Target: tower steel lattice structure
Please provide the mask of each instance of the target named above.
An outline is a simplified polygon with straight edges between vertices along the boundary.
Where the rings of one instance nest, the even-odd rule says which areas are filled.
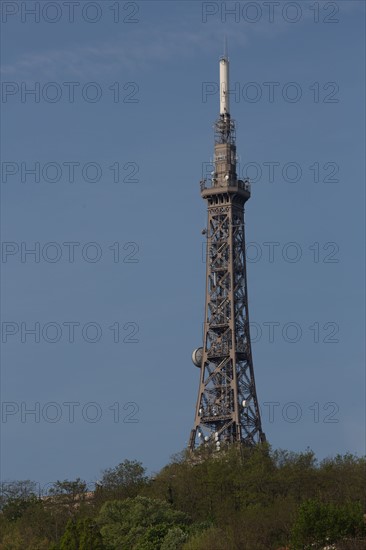
[[[229,60],[226,54],[220,60],[220,115],[215,124],[214,168],[211,177],[200,182],[202,198],[208,202],[208,220],[206,234],[207,241],[206,254],[206,292],[203,346],[195,350],[192,355],[193,363],[200,368],[200,378],[194,425],[190,435],[189,448],[193,450],[203,444],[213,445],[218,450],[227,444],[240,443],[251,445],[266,441],[262,428],[254,375],[249,323],[245,244],[244,206],[251,195],[250,181],[238,179],[237,170],[235,123],[229,113]]]

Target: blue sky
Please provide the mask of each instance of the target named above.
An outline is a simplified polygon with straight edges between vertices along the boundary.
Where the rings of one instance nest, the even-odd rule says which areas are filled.
[[[256,179],[246,211],[249,294],[257,388],[266,435],[272,446],[298,450],[310,447],[321,457],[347,452],[364,453],[364,179],[365,10],[363,1],[320,2],[317,14],[307,1],[273,6],[272,23],[265,3],[240,3],[236,16],[225,13],[235,2],[121,2],[118,22],[115,2],[103,1],[75,6],[74,23],[62,2],[59,13],[41,1],[39,23],[12,1],[2,13],[2,280],[2,368],[1,479],[33,479],[43,484],[59,479],[81,477],[93,483],[103,470],[127,458],[141,460],[151,472],[157,470],[186,445],[193,422],[199,374],[189,359],[193,348],[201,345],[205,278],[202,229],[206,222],[206,207],[198,192],[203,167],[213,154],[213,124],[219,109],[218,93],[203,94],[218,81],[218,62],[225,34],[228,38],[232,87],[231,112],[237,123],[237,142],[241,173]],[[39,101],[23,90],[39,86]],[[25,329],[39,329],[39,343]],[[34,247],[39,257],[23,254]],[[115,183],[117,163],[122,181]],[[25,171],[34,167],[39,178]],[[273,165],[274,181],[268,176]]]

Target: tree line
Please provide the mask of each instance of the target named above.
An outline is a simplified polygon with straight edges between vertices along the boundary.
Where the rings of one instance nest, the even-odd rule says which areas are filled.
[[[319,462],[311,450],[299,453],[272,449],[267,443],[252,448],[230,447],[219,452],[207,447],[191,456],[186,450],[178,454],[157,474],[148,476],[145,467],[138,461],[124,460],[116,466],[104,471],[92,494],[82,479],[57,481],[51,487],[46,497],[40,498],[36,491],[36,483],[29,481],[4,482],[0,497],[0,550],[300,550],[334,549],[339,550],[357,550],[366,548],[364,480],[366,459],[351,454],[339,455]]]

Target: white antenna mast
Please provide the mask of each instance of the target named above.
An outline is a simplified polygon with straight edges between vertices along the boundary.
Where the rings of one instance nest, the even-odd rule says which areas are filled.
[[[228,115],[230,110],[229,107],[229,60],[227,50],[227,38],[225,35],[224,42],[224,55],[220,59],[220,115]]]

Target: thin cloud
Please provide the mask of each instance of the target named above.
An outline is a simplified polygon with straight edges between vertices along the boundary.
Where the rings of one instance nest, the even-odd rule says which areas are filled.
[[[256,23],[252,24],[242,21],[236,23],[228,18],[228,23],[222,23],[219,16],[206,24],[192,19],[190,28],[175,29],[159,27],[148,31],[135,28],[116,40],[102,42],[98,45],[73,45],[68,48],[25,53],[13,61],[2,66],[1,72],[6,78],[23,79],[96,79],[118,74],[124,71],[133,73],[137,71],[148,70],[157,63],[165,63],[174,59],[178,62],[183,59],[195,57],[199,51],[204,53],[213,52],[219,53],[221,41],[226,34],[229,38],[229,48],[247,48],[255,36],[271,40],[293,29],[293,24],[286,22],[278,11],[275,24],[268,22],[268,17],[264,16]],[[363,2],[351,0],[339,4],[340,10],[338,16],[342,21],[342,14],[364,10]],[[311,2],[307,0],[302,4],[302,19],[295,25],[304,25],[313,24],[314,12],[308,8]],[[188,21],[179,21],[176,26],[187,26]]]
[[[146,69],[157,62],[166,62],[174,58],[178,60],[184,56],[193,56],[198,50],[210,50],[215,42],[217,48],[217,36],[214,42],[213,33],[206,34],[191,31],[171,32],[154,32],[148,36],[140,31],[119,41],[104,42],[98,46],[78,46],[66,49],[47,50],[47,52],[29,52],[22,55],[12,63],[3,65],[1,71],[6,77],[29,78],[52,78],[73,77],[81,79],[106,76],[118,72]]]
[[[262,34],[268,37],[276,36],[286,30],[286,25],[272,25],[264,20],[254,25],[242,23],[238,24],[230,22],[223,24],[219,18],[206,25],[200,21],[193,23],[189,29],[185,28],[173,30],[159,27],[149,31],[139,29],[135,29],[113,41],[106,41],[97,45],[71,45],[67,48],[35,52],[24,53],[12,62],[2,66],[1,73],[7,77],[26,79],[39,79],[46,78],[51,79],[70,78],[87,79],[101,77],[126,71],[148,70],[150,66],[157,62],[166,62],[174,59],[178,62],[183,59],[195,57],[198,52],[212,52],[221,53],[220,49],[225,35],[229,36],[229,46],[236,47],[245,47],[248,43],[253,34]],[[177,25],[188,25],[178,21]]]

